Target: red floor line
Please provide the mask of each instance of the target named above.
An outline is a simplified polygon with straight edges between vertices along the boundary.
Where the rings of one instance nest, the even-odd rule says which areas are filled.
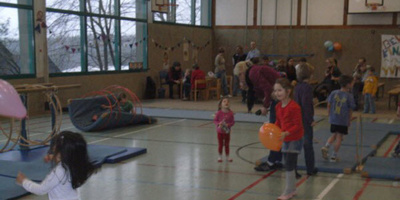
[[[372,123],[376,122],[378,119],[379,118],[375,118],[370,122]]]
[[[256,181],[245,188],[238,193],[236,194],[232,197],[227,200],[233,200],[237,198],[247,191],[248,190],[255,186],[263,180],[267,178],[277,171],[278,170],[273,170],[275,171],[272,171],[265,175],[261,178]]]
[[[363,185],[363,186],[356,194],[353,198],[353,200],[358,200],[361,196],[371,180],[371,178],[367,178],[367,179]]]
[[[296,183],[296,187],[300,187],[309,177],[310,176],[306,176],[301,179],[299,179],[301,180]]]
[[[363,186],[356,194],[353,198],[353,200],[358,200],[361,196],[371,180],[371,178],[367,178],[364,184],[363,185]],[[384,157],[387,157],[391,151],[400,139],[400,135],[398,135],[396,139],[393,142],[387,151],[385,152]]]
[[[387,157],[392,150],[398,142],[400,139],[400,135],[397,136],[397,137],[393,142],[386,152],[385,151],[384,157]]]
[[[353,116],[351,119],[351,121],[355,120],[357,117]]]

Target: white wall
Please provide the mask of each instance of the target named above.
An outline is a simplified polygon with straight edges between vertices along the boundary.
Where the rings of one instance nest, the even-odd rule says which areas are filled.
[[[306,25],[306,13],[307,15],[307,25],[313,26],[336,25],[343,25],[343,16],[345,0],[302,0],[301,25]],[[291,23],[295,26],[297,22],[297,10],[298,0],[258,0],[257,11],[257,25],[270,26],[278,25],[279,26],[287,26]],[[237,26],[242,26],[246,25],[246,3],[248,3],[247,22],[248,27],[253,25],[253,20],[254,0],[216,0],[216,25]],[[368,14],[349,14],[347,17],[347,25],[388,25],[392,24],[393,13],[376,13]],[[385,5],[400,5],[400,0],[384,0]],[[350,2],[365,3],[365,0],[350,0]],[[292,3],[292,20],[290,20],[291,1]],[[400,24],[400,12],[397,19],[399,26]],[[275,14],[277,14],[277,19],[275,19]],[[308,3],[308,11],[306,6]]]
[[[301,24],[304,25],[306,24],[306,6],[308,2],[308,17],[307,21],[308,21],[307,25],[343,25],[344,0],[302,0],[302,11]]]
[[[276,13],[277,11],[277,16],[276,25],[290,25],[290,22],[292,25],[296,25],[297,13],[297,8],[298,0],[258,0],[258,15],[257,24],[260,25],[275,25],[275,8],[277,8]],[[292,9],[292,21],[290,21],[290,15]],[[260,20],[260,15],[262,18],[262,20]],[[291,8],[291,4],[292,2],[292,6]]]
[[[216,25],[246,25],[246,4],[248,1],[248,10],[247,14],[248,18],[247,21],[247,25],[253,25],[253,15],[254,1],[252,0],[216,0]]]
[[[348,17],[348,22],[347,20],[348,25],[390,25],[392,24],[393,14],[391,13],[376,13],[372,14],[349,14]]]

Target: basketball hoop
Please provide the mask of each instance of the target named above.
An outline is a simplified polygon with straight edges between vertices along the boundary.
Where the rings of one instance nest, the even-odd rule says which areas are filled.
[[[374,3],[369,3],[365,5],[369,8],[369,10],[375,11],[378,10],[378,7],[381,7],[380,4]]]
[[[365,6],[371,11],[385,10],[384,4],[384,0],[365,0]]]
[[[151,0],[152,4],[151,3],[152,12],[168,13],[170,9],[170,7],[177,7],[180,5],[176,4],[172,4],[167,1],[169,0]]]

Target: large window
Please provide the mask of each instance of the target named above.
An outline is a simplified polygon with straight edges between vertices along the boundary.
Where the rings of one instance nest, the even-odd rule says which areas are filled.
[[[211,0],[168,0],[168,13],[153,12],[153,21],[167,22],[181,24],[193,25],[200,26],[211,26]]]
[[[141,66],[141,69],[147,69],[147,21],[146,16],[147,4],[147,0],[75,0],[65,6],[65,0],[47,0],[47,21],[49,22],[48,45],[50,59],[49,60],[49,66],[54,65],[62,72],[88,72],[111,71],[130,70],[129,65],[134,63]]]
[[[28,4],[30,1],[18,1],[12,0],[8,1],[0,1],[0,76],[25,75],[34,74],[35,72],[34,64],[33,31],[32,10],[32,6]]]

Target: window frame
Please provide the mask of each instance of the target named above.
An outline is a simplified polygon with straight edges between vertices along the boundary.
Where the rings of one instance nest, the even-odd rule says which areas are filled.
[[[71,14],[79,16],[80,20],[80,28],[81,60],[81,72],[69,72],[49,73],[50,77],[77,76],[85,75],[106,74],[133,73],[141,72],[145,72],[149,70],[148,63],[148,39],[147,8],[147,0],[136,0],[138,1],[142,1],[142,5],[146,8],[144,8],[143,18],[127,17],[121,16],[120,0],[114,0],[114,14],[99,14],[87,11],[87,0],[79,0],[80,6],[79,11],[64,10],[62,9],[46,7],[46,12],[51,12],[65,14]],[[114,62],[115,70],[111,71],[88,71],[88,37],[87,32],[88,17],[97,17],[111,19],[115,20],[114,23],[114,41],[115,41],[114,45],[115,63]],[[145,28],[143,28],[143,35],[145,36],[146,40],[143,41],[143,68],[135,70],[121,70],[121,50],[120,46],[121,42],[121,22],[122,20],[146,24]]]
[[[4,75],[0,74],[0,78],[5,80],[10,79],[34,78],[36,78],[36,54],[35,45],[36,47],[35,41],[35,37],[34,30],[32,27],[32,31],[27,32],[28,36],[32,41],[31,45],[29,49],[30,53],[29,54],[30,59],[29,69],[30,73],[28,74]],[[26,10],[31,11],[30,19],[27,23],[27,25],[33,27],[34,15],[33,6],[34,8],[34,1],[32,1],[31,5],[24,4],[12,3],[0,2],[0,7],[5,8],[23,9]]]

